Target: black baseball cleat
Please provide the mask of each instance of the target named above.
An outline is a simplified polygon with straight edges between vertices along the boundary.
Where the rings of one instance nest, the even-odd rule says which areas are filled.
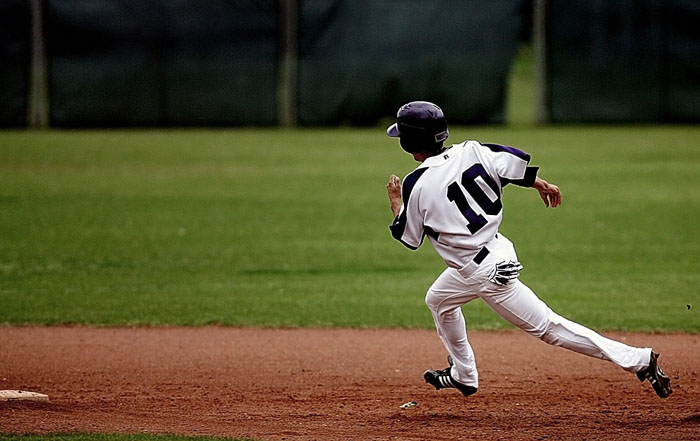
[[[450,356],[448,356],[448,361],[450,366],[442,370],[426,370],[424,373],[424,378],[426,382],[434,386],[438,390],[444,388],[457,388],[465,397],[471,395],[477,392],[477,388],[459,383],[451,376],[450,372],[453,362]]]
[[[657,395],[661,398],[667,398],[672,392],[669,377],[662,371],[658,365],[659,354],[652,351],[648,367],[641,371],[636,373],[638,379],[642,382],[648,379]]]

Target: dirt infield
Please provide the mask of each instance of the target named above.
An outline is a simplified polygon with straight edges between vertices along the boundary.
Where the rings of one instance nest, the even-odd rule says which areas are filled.
[[[609,440],[700,440],[700,335],[607,334],[636,346],[652,346],[662,354],[662,365],[674,381],[674,394],[667,400],[658,399],[649,386],[613,365],[550,346],[521,332],[469,333],[480,368],[480,391],[467,399],[454,390],[437,391],[423,382],[422,373],[426,368],[442,368],[446,363],[441,343],[433,331],[409,330],[328,330],[298,329],[170,328],[0,327],[0,389],[23,389],[49,394],[50,403],[0,402],[0,433],[101,432],[136,433],[147,432],[245,437],[267,440],[542,440],[546,439]],[[401,404],[415,400],[417,406],[401,409]]]

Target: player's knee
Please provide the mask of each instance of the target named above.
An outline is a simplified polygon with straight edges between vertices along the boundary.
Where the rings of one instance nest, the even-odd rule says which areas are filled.
[[[538,338],[539,338],[546,343],[551,344],[556,344],[557,340],[557,336],[556,335],[550,327],[543,332],[541,334]]]
[[[539,337],[543,341],[549,344],[554,345],[558,345],[560,340],[561,328],[561,321],[559,320],[559,316],[552,312],[551,311],[545,323],[543,323]]]
[[[446,302],[446,298],[437,291],[430,289],[427,293],[425,299],[426,304],[433,314],[444,317],[447,314],[453,309],[454,309],[454,305],[450,305],[449,302]]]
[[[519,327],[528,334],[551,344],[552,342],[552,338],[555,338],[556,332],[555,330],[556,326],[556,322],[552,320],[552,316],[548,315],[537,321],[530,321],[522,324]]]
[[[429,309],[434,312],[438,312],[439,306],[441,302],[441,298],[437,294],[436,292],[431,289],[426,293],[425,302]]]

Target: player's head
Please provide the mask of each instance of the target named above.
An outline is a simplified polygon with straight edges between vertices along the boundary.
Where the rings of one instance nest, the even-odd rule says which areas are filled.
[[[442,110],[435,104],[425,101],[414,101],[404,105],[398,110],[396,123],[392,124],[387,130],[387,134],[391,137],[399,137],[401,146],[406,152],[413,154],[426,151],[431,152],[440,150],[449,134],[446,118]]]

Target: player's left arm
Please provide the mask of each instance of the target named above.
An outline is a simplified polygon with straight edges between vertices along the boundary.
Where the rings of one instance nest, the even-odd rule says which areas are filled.
[[[556,207],[562,203],[562,197],[560,189],[557,185],[551,184],[544,180],[539,177],[536,177],[532,187],[536,189],[539,193],[544,203],[548,207]]]
[[[543,179],[537,176],[539,167],[529,165],[531,158],[529,154],[513,147],[495,144],[481,144],[491,152],[490,157],[503,186],[511,183],[523,187],[532,187],[536,189],[547,207],[556,207],[561,204],[562,200],[561,192],[558,186],[549,183]]]

